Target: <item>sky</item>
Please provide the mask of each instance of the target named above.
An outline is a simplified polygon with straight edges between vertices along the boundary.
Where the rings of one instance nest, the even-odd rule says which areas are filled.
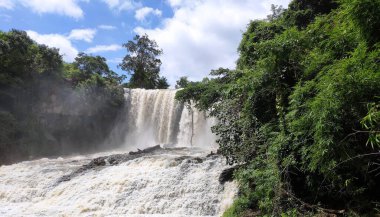
[[[207,76],[211,70],[221,67],[234,69],[238,56],[237,49],[243,33],[251,20],[266,18],[270,12],[271,4],[287,6],[290,0],[0,0],[0,31],[8,31],[12,29],[25,30],[32,39],[41,44],[59,48],[65,62],[72,62],[78,53],[82,52],[105,57],[110,68],[119,74],[126,73],[116,66],[121,62],[127,51],[122,45],[132,39],[137,34],[148,34],[149,38],[155,40],[164,53],[160,57],[162,64],[160,73],[167,78],[171,86],[182,76],[186,76],[193,81],[197,81]]]

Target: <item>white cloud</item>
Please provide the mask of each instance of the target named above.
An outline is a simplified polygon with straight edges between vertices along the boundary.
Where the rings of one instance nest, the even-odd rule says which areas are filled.
[[[14,5],[14,3],[10,0],[0,0],[0,8],[4,8],[9,10],[12,9],[13,9]]]
[[[40,34],[34,31],[29,30],[27,31],[26,31],[30,38],[31,38],[40,44],[44,44],[50,47],[54,47],[59,48],[59,53],[64,56],[63,57],[64,61],[69,62],[75,61],[74,60],[78,53],[78,50],[72,45],[70,40],[66,37],[62,35],[58,34]]]
[[[65,34],[66,35],[60,34],[40,34],[34,31],[30,30],[26,31],[30,38],[31,38],[40,44],[44,44],[51,47],[59,48],[59,53],[63,56],[63,60],[67,62],[73,62],[78,53],[78,49],[73,46],[72,40],[83,40],[89,42],[91,42],[93,38],[96,31],[92,29],[73,29],[69,35]],[[115,44],[109,45],[98,45],[94,47],[89,48],[84,52],[92,53],[96,53],[110,51],[116,51],[122,49],[122,46]]]
[[[68,37],[68,39],[78,40],[82,40],[88,42],[92,42],[93,39],[96,33],[96,30],[94,29],[72,29]]]
[[[122,49],[122,46],[121,46],[117,44],[113,44],[109,45],[98,45],[94,47],[88,48],[86,51],[86,52],[91,53],[96,53],[110,51],[116,51]]]
[[[179,6],[183,4],[183,0],[168,0],[168,2],[171,7],[175,7]]]
[[[160,17],[162,15],[162,11],[148,7],[144,7],[139,9],[135,12],[135,18],[140,21],[146,20],[144,19],[150,14],[156,15],[156,16]]]
[[[141,7],[141,3],[133,0],[101,0],[106,3],[110,9],[118,11],[122,11],[125,10],[125,11],[129,10],[133,10],[137,8]]]
[[[114,8],[119,5],[120,1],[118,0],[103,0],[103,2],[105,2],[110,8]]]
[[[78,0],[48,0],[50,1],[42,0],[19,0],[20,3],[24,6],[30,8],[33,12],[41,14],[44,13],[52,13],[62,15],[64,15],[78,19],[78,18],[82,18],[84,13],[78,4]]]
[[[108,25],[99,25],[98,28],[104,30],[115,30],[116,28],[116,26]]]
[[[208,75],[211,69],[222,67],[235,68],[235,62],[238,57],[237,50],[242,34],[250,20],[264,18],[270,13],[270,8],[271,4],[287,5],[290,0],[241,0],[237,1],[233,0],[194,0],[190,1],[180,0],[167,0],[174,12],[173,18],[164,19],[160,27],[152,29],[145,29],[141,27],[137,27],[134,31],[139,34],[147,33],[151,39],[156,40],[159,46],[163,49],[164,53],[161,57],[162,62],[161,73],[168,78],[168,80],[172,85],[181,76],[188,76],[192,80],[199,80]]]

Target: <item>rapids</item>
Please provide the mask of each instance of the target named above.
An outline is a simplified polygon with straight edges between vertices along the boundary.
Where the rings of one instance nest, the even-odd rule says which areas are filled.
[[[63,157],[52,159],[44,158],[0,167],[0,216],[121,216],[144,217],[220,216],[231,203],[237,192],[237,188],[235,182],[219,183],[218,178],[223,170],[229,168],[222,157],[214,154],[208,154],[215,148],[213,144],[214,138],[210,130],[212,120],[206,118],[204,114],[193,108],[192,112],[185,106],[174,100],[175,90],[133,90],[125,89],[125,95],[127,103],[125,117],[122,123],[113,132],[112,137],[119,137],[121,142],[121,148],[115,151],[86,155]],[[159,150],[148,152],[125,153],[131,150],[141,149],[161,143]],[[115,158],[120,160],[115,164]]]

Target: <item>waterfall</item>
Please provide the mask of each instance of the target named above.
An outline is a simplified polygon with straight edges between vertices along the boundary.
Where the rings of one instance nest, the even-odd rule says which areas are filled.
[[[125,89],[126,105],[124,117],[113,133],[113,137],[122,135],[121,143],[123,148],[115,151],[86,155],[63,157],[52,159],[44,158],[0,167],[0,216],[8,217],[19,216],[113,216],[146,217],[179,217],[202,216],[220,216],[231,203],[238,191],[235,182],[219,183],[219,177],[222,171],[229,168],[223,157],[209,152],[214,148],[213,143],[215,139],[210,130],[213,120],[206,117],[205,113],[196,110],[193,105],[189,105],[191,109],[175,100],[175,90],[157,90]],[[158,144],[162,146],[138,151],[135,150]],[[134,150],[134,152],[125,153],[126,149]]]
[[[127,125],[127,129],[121,128],[126,133],[123,141],[123,145],[130,148],[135,147],[142,148],[158,144],[173,147],[193,147],[208,148],[215,147],[215,138],[211,131],[212,119],[206,117],[205,113],[198,110],[192,105],[187,106],[175,100],[175,96],[176,90],[156,90],[134,89],[125,89],[126,107]]]

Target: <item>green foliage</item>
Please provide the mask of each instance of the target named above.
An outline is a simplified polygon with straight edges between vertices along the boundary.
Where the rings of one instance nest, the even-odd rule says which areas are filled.
[[[105,135],[109,130],[124,102],[123,89],[119,86],[123,78],[108,68],[105,58],[98,56],[92,56],[80,53],[73,63],[63,63],[62,58],[57,49],[38,44],[29,38],[25,31],[12,30],[8,32],[0,32],[0,160],[0,164],[9,163],[34,157],[62,154],[68,154],[70,150],[81,151],[94,147],[105,139]],[[93,134],[95,124],[101,133]],[[93,119],[91,123],[85,118],[90,117]]]
[[[367,146],[369,143],[373,149],[376,148],[374,147],[379,148],[380,144],[380,102],[375,102],[377,103],[372,103],[368,104],[368,113],[361,121],[361,123],[364,129],[368,130],[369,136],[369,138],[367,142]]]
[[[124,101],[123,89],[119,85],[125,78],[124,74],[120,76],[109,68],[104,57],[88,55],[84,53],[79,53],[74,62],[70,64],[64,64],[64,76],[71,81],[72,85],[78,90],[78,92],[83,94],[83,100],[88,102],[86,104],[98,104],[102,102],[106,102],[106,105],[118,107],[122,105]]]
[[[128,54],[124,58],[122,62],[119,66],[124,70],[128,72],[131,76],[128,87],[133,88],[138,88],[153,89],[158,88],[158,85],[163,85],[165,81],[161,77],[160,79],[159,73],[161,64],[161,60],[156,57],[161,55],[162,51],[154,40],[150,40],[147,35],[140,36],[136,35],[132,40],[122,45],[128,50]]]
[[[379,131],[380,51],[378,36],[378,1],[336,1],[320,0],[312,1],[294,0],[284,12],[280,11],[268,20],[251,22],[243,36],[239,49],[238,70],[219,69],[211,72],[212,78],[207,80],[189,85],[177,93],[177,99],[186,102],[193,101],[199,109],[208,111],[210,115],[216,117],[218,121],[212,129],[218,138],[219,150],[226,158],[228,163],[238,163],[244,165],[235,175],[240,187],[239,198],[225,214],[227,216],[250,216],[246,212],[256,213],[269,216],[288,216],[311,215],[318,212],[326,213],[331,212],[327,208],[361,215],[375,213],[375,204],[379,203],[380,187],[379,164]]]
[[[156,88],[159,89],[166,89],[170,86],[167,81],[166,77],[162,76],[158,79]]]
[[[353,23],[367,42],[371,46],[380,41],[380,0],[341,0],[345,11],[346,16],[352,19]]]
[[[378,57],[378,52],[367,53],[365,46],[359,46],[353,54],[351,58],[340,60],[329,67],[332,67],[318,77],[311,81],[306,82],[304,86],[300,86],[291,98],[292,102],[291,108],[292,112],[288,117],[293,120],[289,125],[294,134],[308,135],[311,137],[295,137],[295,141],[298,145],[300,139],[310,141],[314,144],[306,150],[311,156],[310,169],[315,171],[318,167],[326,171],[332,168],[336,162],[331,160],[333,154],[336,161],[344,160],[344,156],[339,160],[339,154],[346,155],[354,150],[350,143],[361,142],[358,138],[345,138],[355,129],[360,130],[359,122],[365,113],[366,107],[366,102],[372,102],[376,96],[372,94],[380,91],[379,83],[380,81],[380,74],[375,72],[380,69],[376,61]],[[304,95],[311,92],[316,95],[306,99]],[[299,112],[300,105],[304,107],[301,115]],[[338,147],[343,150],[332,150]],[[299,115],[292,116],[297,113]]]
[[[62,60],[61,56],[59,54],[57,49],[49,48],[43,45],[36,44],[27,36],[26,32],[16,30],[12,30],[7,33],[0,32],[0,82],[3,88],[20,85],[42,76],[56,76],[61,72]]]
[[[184,88],[188,86],[190,82],[188,81],[188,77],[184,76],[183,77],[179,77],[181,78],[177,81],[176,82],[175,88],[177,89]]]
[[[285,25],[290,26],[295,26],[299,28],[304,28],[312,22],[316,17],[321,15],[330,13],[333,9],[337,8],[338,5],[335,0],[293,0],[289,5],[287,11],[284,13]]]
[[[251,68],[254,65],[260,56],[260,51],[257,51],[256,45],[261,42],[268,40],[273,39],[275,35],[281,33],[285,29],[276,22],[270,22],[255,20],[257,21],[251,21],[248,26],[247,30],[243,35],[242,41],[240,43],[238,50],[240,54],[237,65],[241,70],[245,67]]]
[[[207,110],[213,103],[217,102],[221,94],[221,92],[220,92],[222,88],[214,79],[208,80],[210,79],[205,79],[204,81],[191,83],[186,87],[186,89],[181,90],[176,93],[176,99],[183,102],[188,103],[190,103],[190,101],[194,101],[195,102],[197,107],[203,110]]]
[[[116,85],[120,83],[125,79],[125,75],[119,76],[114,71],[110,70],[108,66],[104,57],[98,56],[94,56],[88,55],[84,53],[79,53],[75,60],[72,64],[65,64],[65,77],[71,80],[74,86],[79,86],[86,83],[95,83],[100,86],[108,84],[109,85]],[[88,80],[92,80],[91,82]]]
[[[240,217],[244,216],[244,214],[249,212],[248,210],[250,206],[249,204],[251,203],[249,199],[245,197],[238,197],[234,202],[231,207],[230,207],[223,213],[222,217]]]

